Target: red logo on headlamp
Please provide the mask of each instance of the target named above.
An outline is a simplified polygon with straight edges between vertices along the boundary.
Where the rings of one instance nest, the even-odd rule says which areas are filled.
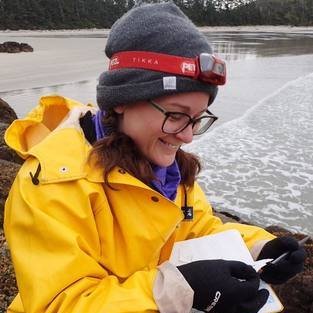
[[[113,57],[110,61],[110,65],[113,66],[117,66],[119,63],[119,61],[118,57]]]
[[[196,67],[194,61],[193,63],[189,62],[183,62],[181,65],[182,72],[185,74],[186,73],[192,73],[192,74],[196,73]]]
[[[125,68],[140,68],[188,77],[202,81],[214,85],[223,85],[226,81],[226,65],[224,61],[211,54],[203,53],[195,59],[145,51],[125,51],[114,54],[111,59],[109,65],[109,71]]]

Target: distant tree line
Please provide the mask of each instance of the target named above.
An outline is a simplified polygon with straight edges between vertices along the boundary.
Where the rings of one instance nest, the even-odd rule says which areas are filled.
[[[226,10],[222,10],[223,20],[227,24],[218,24],[221,25],[280,25],[305,26],[313,26],[313,0],[258,0],[256,1],[251,1],[242,5],[239,5],[232,9],[227,8]]]
[[[88,28],[110,28],[113,22],[135,5],[135,0],[0,0],[0,29],[65,29]],[[232,25],[285,25],[306,26],[313,25],[313,0],[234,0],[230,1],[224,0],[173,0],[197,25],[201,26],[206,25],[211,26]],[[161,0],[148,0],[148,2],[158,2]]]

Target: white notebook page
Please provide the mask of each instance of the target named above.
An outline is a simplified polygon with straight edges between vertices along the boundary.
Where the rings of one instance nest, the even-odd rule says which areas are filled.
[[[184,241],[176,242],[174,245],[171,256],[169,261],[176,266],[200,260],[216,259],[233,260],[241,261],[254,267],[256,271],[257,271],[266,264],[269,260],[254,261],[238,230],[230,230],[211,235],[201,237]],[[284,309],[282,305],[272,288],[265,282],[261,281],[260,288],[265,288],[271,292],[267,302],[257,313],[273,313],[280,312]]]

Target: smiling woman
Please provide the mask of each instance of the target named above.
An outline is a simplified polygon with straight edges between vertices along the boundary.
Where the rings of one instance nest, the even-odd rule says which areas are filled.
[[[141,103],[136,105],[130,106],[123,105],[116,108],[115,111],[122,115],[120,117],[120,130],[126,135],[132,138],[136,145],[148,161],[163,167],[171,165],[174,162],[176,153],[182,144],[191,143],[193,136],[194,123],[190,123],[189,116],[185,113],[181,112],[171,113],[165,113],[165,117],[146,103]],[[163,107],[168,108],[179,105],[180,110],[187,111],[194,116],[205,110],[207,106],[209,95],[201,92],[193,92],[186,94],[178,94],[164,97],[157,100]]]
[[[216,97],[218,86],[226,81],[225,62],[216,58],[208,41],[174,3],[138,5],[115,23],[110,32],[105,51],[112,62],[108,70],[101,74],[97,90],[98,109],[61,96],[42,97],[38,106],[24,119],[14,121],[6,132],[5,139],[25,160],[12,187],[5,209],[5,232],[11,253],[19,288],[19,292],[7,312],[52,313],[108,312],[112,313],[135,312],[189,313],[192,308],[208,312],[257,313],[267,300],[268,292],[259,288],[260,277],[254,269],[245,263],[222,260],[208,260],[175,266],[168,261],[175,242],[232,229],[239,230],[252,254],[257,257],[260,251],[268,258],[274,257],[276,247],[290,252],[292,261],[278,267],[279,283],[286,280],[301,270],[306,255],[294,240],[274,239],[273,235],[258,227],[238,224],[224,224],[212,213],[212,209],[195,179],[200,167],[199,160],[193,155],[182,150],[181,145],[191,142],[194,136],[207,130],[217,118],[207,109]],[[155,56],[154,68],[121,62],[119,53],[127,51],[132,55],[134,50],[142,55]],[[275,281],[275,273],[269,272],[265,277]],[[180,62],[173,63],[165,61],[173,58]]]

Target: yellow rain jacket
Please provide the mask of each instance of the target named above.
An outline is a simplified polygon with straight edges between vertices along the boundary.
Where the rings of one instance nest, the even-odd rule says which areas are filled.
[[[194,216],[193,221],[185,221],[181,209],[183,201],[183,189],[180,185],[175,201],[169,200],[120,168],[113,169],[109,177],[109,182],[115,191],[103,184],[102,170],[86,162],[91,148],[85,137],[77,119],[67,122],[66,117],[77,108],[87,110],[91,108],[69,99],[58,96],[49,96],[41,98],[38,106],[23,119],[14,121],[7,131],[5,137],[7,144],[18,152],[25,160],[15,180],[6,203],[5,214],[5,235],[10,248],[18,285],[19,293],[7,312],[46,313],[75,313],[158,312],[158,307],[153,296],[153,286],[158,270],[157,266],[168,259],[174,242],[201,236],[232,228],[239,229],[249,249],[258,241],[272,239],[272,235],[257,227],[235,224],[222,224],[220,220],[212,215],[212,210],[198,184],[187,190],[188,205],[193,206]]]

